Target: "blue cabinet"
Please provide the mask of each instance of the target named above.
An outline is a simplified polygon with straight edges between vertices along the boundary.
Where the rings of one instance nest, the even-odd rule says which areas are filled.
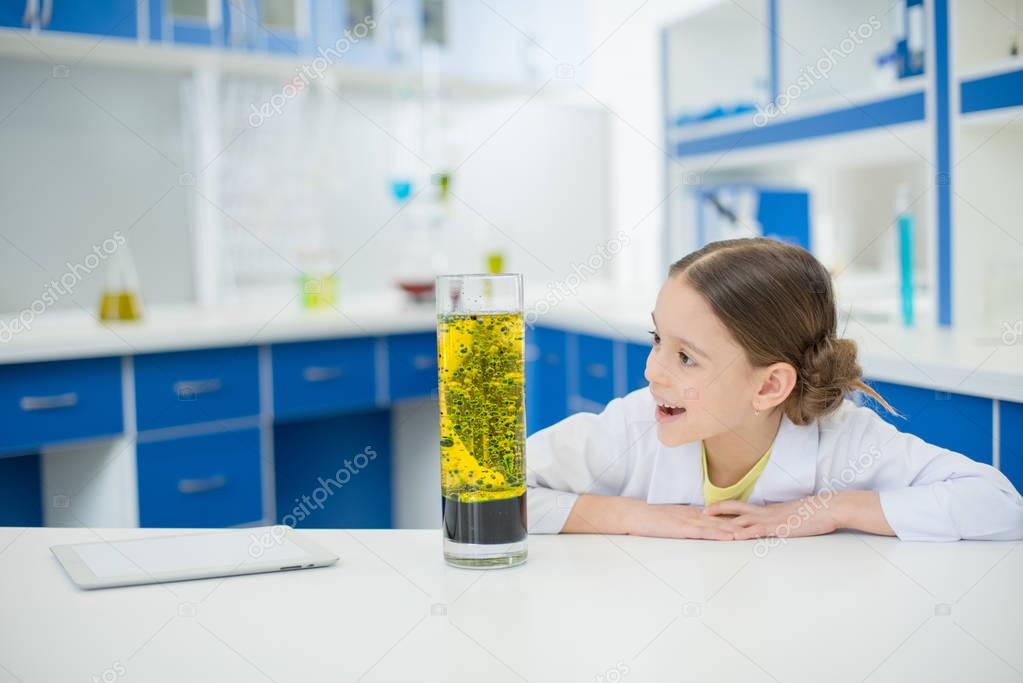
[[[0,26],[19,28],[27,28],[32,22],[31,17],[25,15],[26,3],[18,0],[0,0]]]
[[[309,0],[232,0],[225,5],[225,22],[228,47],[235,49],[245,49],[258,52],[280,53],[287,56],[308,54],[311,44],[311,8]]]
[[[56,361],[0,366],[0,453],[29,452],[40,445],[115,435],[123,432],[123,413],[121,387],[121,358],[99,358],[65,361]]]
[[[626,382],[627,392],[631,392],[649,385],[645,377],[645,369],[651,346],[648,344],[640,344],[632,342],[628,342],[626,346]]]
[[[376,406],[376,341],[373,337],[329,340],[272,345],[273,406],[275,418],[281,420],[296,419],[369,408]]]
[[[278,522],[300,528],[389,528],[391,524],[391,423],[389,411],[374,411],[308,421],[276,425],[274,436],[275,483]]]
[[[159,441],[140,441],[137,447],[137,461],[140,525],[144,527],[225,527],[258,522],[263,519],[260,434],[256,427]]]
[[[540,326],[527,330],[526,345],[526,392],[527,430],[530,435],[563,419],[568,413],[567,372],[567,335],[562,331]]]
[[[41,526],[43,522],[43,512],[41,495],[42,487],[41,480],[40,457],[37,453],[20,457],[0,458],[0,526]]]
[[[258,415],[260,411],[257,348],[253,347],[229,348],[138,355],[134,361],[138,430],[143,431],[153,429]]]
[[[614,366],[614,343],[611,339],[582,334],[569,337],[569,355],[575,362],[570,374],[571,379],[569,406],[574,411],[600,412],[615,397]]]
[[[84,2],[77,0],[52,0],[50,14],[46,15],[46,3],[41,4],[39,25],[42,29],[47,30],[127,38],[135,38],[137,34],[137,12],[138,0],[91,0]]]
[[[436,396],[438,385],[437,353],[437,341],[435,332],[390,336],[386,341],[387,348],[389,400],[394,401],[431,396]]]
[[[1001,401],[999,405],[999,451],[1000,469],[1019,490],[1023,491],[1023,404]]]
[[[905,417],[890,416],[883,408],[870,402],[877,413],[901,431],[915,435],[930,443],[965,455],[975,460],[990,464],[993,460],[993,403],[990,399],[878,381],[868,380],[868,384]]]
[[[171,0],[149,0],[149,37],[151,41],[213,46],[226,46],[228,42],[226,17],[229,13],[228,0],[201,0],[189,3],[175,3]]]

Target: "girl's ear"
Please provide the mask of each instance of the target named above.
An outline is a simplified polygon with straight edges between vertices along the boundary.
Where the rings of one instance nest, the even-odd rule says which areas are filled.
[[[763,412],[783,403],[794,389],[797,379],[797,373],[794,367],[790,364],[782,362],[778,362],[761,369],[760,378],[761,382],[755,398],[759,410]]]

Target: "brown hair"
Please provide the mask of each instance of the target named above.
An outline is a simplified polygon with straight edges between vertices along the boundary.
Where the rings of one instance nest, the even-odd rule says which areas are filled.
[[[837,409],[848,392],[859,390],[869,395],[895,415],[894,409],[876,392],[863,381],[855,341],[837,337],[837,316],[830,274],[814,256],[802,248],[768,238],[748,238],[713,242],[675,262],[669,269],[669,277],[680,276],[702,295],[745,352],[753,367],[765,367],[778,361],[793,365],[797,373],[797,384],[782,406],[789,419],[797,425],[804,425]]]

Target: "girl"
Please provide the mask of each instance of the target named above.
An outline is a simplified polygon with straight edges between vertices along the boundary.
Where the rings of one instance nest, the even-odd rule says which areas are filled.
[[[892,413],[892,408],[862,380],[854,342],[836,337],[836,310],[829,273],[804,249],[767,239],[740,239],[712,243],[673,264],[653,309],[653,343],[644,374],[650,386],[611,402],[600,415],[575,414],[528,439],[528,518],[531,533],[603,533],[726,540],[776,536],[810,536],[845,528],[913,540],[944,541],[964,539],[1013,540],[1023,538],[1023,498],[996,469],[898,431],[870,410],[843,399],[852,390],[864,391]]]

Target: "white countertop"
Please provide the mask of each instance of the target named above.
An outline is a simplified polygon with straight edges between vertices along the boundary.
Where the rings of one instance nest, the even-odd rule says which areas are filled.
[[[366,336],[432,330],[435,326],[434,305],[410,305],[403,302],[398,292],[344,299],[337,310],[307,312],[293,304],[283,308],[273,305],[205,309],[196,306],[152,307],[143,322],[102,324],[85,311],[49,311],[35,318],[30,329],[0,340],[0,364],[48,360],[267,343],[348,336]],[[911,329],[853,319],[840,323],[840,332],[858,342],[863,370],[869,378],[949,391],[1023,402],[1023,334],[1003,340],[1001,331],[985,334],[955,330]],[[526,305],[527,320],[578,332],[623,338],[643,343],[649,342],[651,301],[592,286],[550,305]],[[539,301],[545,292],[535,292],[533,301]]]
[[[1020,543],[970,542],[926,544],[848,533],[787,542],[757,554],[755,542],[729,543],[598,536],[532,536],[528,563],[515,569],[479,571],[450,568],[442,560],[440,531],[363,531],[321,530],[304,532],[342,558],[336,566],[321,569],[94,591],[77,590],[49,551],[49,545],[178,533],[172,530],[0,528],[0,681],[265,681],[311,683],[318,681],[652,681],[687,680],[796,681],[1023,680],[1023,550]]]

